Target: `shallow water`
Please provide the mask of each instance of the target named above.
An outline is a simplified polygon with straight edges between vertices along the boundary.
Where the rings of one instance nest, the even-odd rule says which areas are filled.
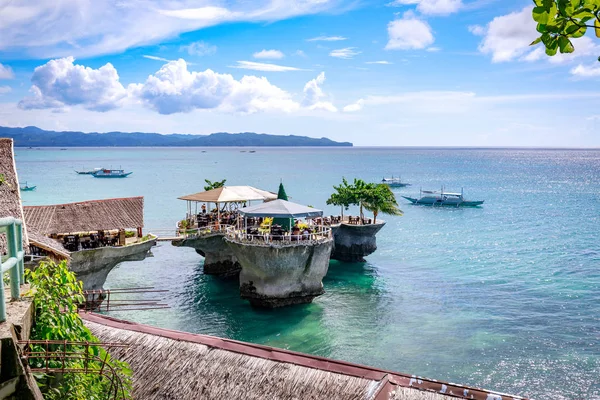
[[[145,196],[145,231],[169,231],[185,213],[185,202],[177,200],[179,196],[201,191],[205,178],[213,180],[226,178],[229,185],[251,185],[275,192],[281,178],[292,201],[323,208],[329,215],[340,211],[325,205],[325,201],[342,176],[375,181],[393,173],[414,184],[411,188],[395,189],[405,216],[384,218],[388,223],[378,235],[378,249],[363,265],[332,262],[324,284],[326,293],[311,304],[275,310],[255,310],[239,297],[236,280],[221,280],[202,274],[202,258],[191,249],[176,248],[165,242],[153,250],[154,258],[119,265],[109,276],[106,287],[154,286],[169,289],[166,299],[172,309],[118,313],[114,316],[176,329],[221,336],[268,345],[542,399],[600,398],[600,151],[566,150],[491,150],[360,148],[318,149],[258,149],[254,154],[236,149],[204,149],[163,148],[141,149],[17,149],[19,179],[38,186],[37,191],[22,193],[25,204],[34,205],[139,195]],[[417,195],[419,188],[436,189],[443,185],[455,191],[464,187],[466,198],[487,200],[483,207],[472,209],[434,209],[406,204],[400,195]],[[135,172],[128,179],[102,180],[72,172],[83,167],[120,167]]]

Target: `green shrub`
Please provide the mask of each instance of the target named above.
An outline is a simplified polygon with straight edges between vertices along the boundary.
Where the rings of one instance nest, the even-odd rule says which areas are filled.
[[[84,342],[95,343],[99,341],[84,324],[78,314],[78,303],[84,302],[82,284],[69,269],[64,260],[59,264],[51,262],[42,262],[34,271],[26,270],[26,276],[31,285],[31,290],[35,311],[34,325],[31,334],[31,340],[64,340],[72,342]],[[98,374],[66,373],[62,377],[51,375],[42,375],[37,377],[38,384],[44,392],[44,398],[52,400],[78,400],[82,399],[97,400],[107,400],[113,398],[109,392],[110,380]],[[131,399],[131,372],[127,364],[111,358],[101,346],[89,346],[89,354],[106,361],[117,373],[124,387],[124,397],[120,392],[118,399]],[[65,364],[67,368],[84,368],[84,360],[66,360]],[[76,351],[81,354],[85,354],[85,347],[72,345],[68,347],[68,351]],[[43,360],[33,358],[31,367],[43,367]],[[101,362],[91,360],[87,365],[99,370]],[[60,367],[62,363],[58,358],[50,362],[50,367]],[[64,349],[62,345],[50,350],[60,354]],[[33,345],[33,351],[43,351],[45,346]]]

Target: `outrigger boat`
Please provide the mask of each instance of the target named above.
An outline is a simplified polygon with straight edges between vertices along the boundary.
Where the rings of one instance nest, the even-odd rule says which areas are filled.
[[[460,193],[445,192],[443,187],[441,191],[434,191],[420,190],[420,195],[419,199],[406,196],[401,196],[414,204],[420,205],[437,206],[469,207],[481,206],[485,200],[477,201],[469,201],[464,199],[463,191],[462,188]]]
[[[133,173],[131,172],[125,172],[124,170],[120,169],[101,169],[91,174],[93,177],[100,178],[124,178]]]
[[[384,177],[380,183],[385,184],[391,187],[404,187],[411,186],[411,184],[402,182],[400,177],[395,178],[397,177],[392,176],[391,178],[386,178]]]
[[[21,185],[20,188],[21,191],[32,191],[36,189],[36,186],[29,186],[28,187],[27,182],[25,182],[25,186]]]
[[[85,170],[79,171],[75,170],[75,171],[77,174],[92,175],[96,172],[100,170],[102,170],[102,168],[95,168],[92,170]]]

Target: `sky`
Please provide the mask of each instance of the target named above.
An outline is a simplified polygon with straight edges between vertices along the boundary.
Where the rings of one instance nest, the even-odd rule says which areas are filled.
[[[548,57],[540,46],[528,46],[538,36],[531,16],[532,0],[60,0],[0,0],[0,126],[37,126],[46,130],[111,131],[204,134],[216,132],[251,132],[331,138],[361,146],[489,146],[600,147],[600,40],[591,33],[574,41],[575,53]]]

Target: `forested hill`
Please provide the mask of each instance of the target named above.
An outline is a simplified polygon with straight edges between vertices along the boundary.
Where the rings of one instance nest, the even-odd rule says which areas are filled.
[[[291,135],[285,136],[281,135],[259,134],[250,132],[238,133],[215,133],[208,135],[164,134],[135,132],[129,133],[122,132],[92,133],[86,133],[75,131],[60,132],[43,130],[33,126],[21,128],[0,127],[0,137],[14,138],[15,146],[26,147],[100,147],[115,146],[126,147],[149,146],[182,146],[186,147],[221,146],[251,146],[255,147],[268,146],[284,146],[297,147],[320,146],[353,146],[348,142],[336,142],[327,138],[315,138]]]

